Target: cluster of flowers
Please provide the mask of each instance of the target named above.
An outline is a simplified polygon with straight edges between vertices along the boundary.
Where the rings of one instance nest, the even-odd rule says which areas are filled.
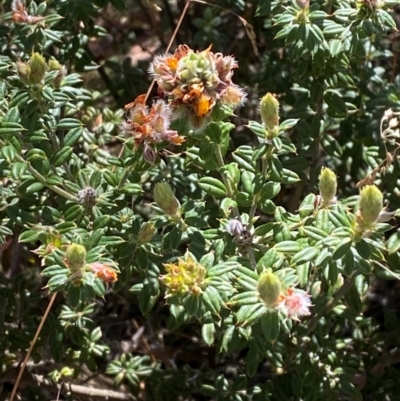
[[[226,105],[234,107],[244,103],[246,95],[243,90],[232,82],[233,70],[237,67],[237,63],[232,56],[224,56],[220,53],[213,53],[210,48],[197,53],[186,45],[180,45],[174,53],[155,57],[150,67],[150,72],[158,85],[158,91],[161,98],[153,103],[150,109],[145,103],[146,95],[141,95],[133,102],[125,106],[129,114],[126,122],[120,127],[128,138],[133,138],[136,151],[142,150],[144,159],[152,163],[156,160],[156,145],[162,142],[168,142],[174,145],[180,145],[185,139],[175,131],[169,129],[172,119],[185,117],[191,129],[198,131],[202,129],[210,122],[212,110],[219,105]]]

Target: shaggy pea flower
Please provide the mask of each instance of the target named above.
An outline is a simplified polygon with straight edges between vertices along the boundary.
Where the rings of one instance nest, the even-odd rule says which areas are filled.
[[[171,111],[169,105],[162,100],[158,100],[149,108],[145,103],[145,96],[144,94],[137,97],[134,102],[127,104],[125,107],[129,114],[127,120],[121,126],[122,131],[129,137],[133,138],[135,146],[135,150],[142,148],[144,158],[151,163],[155,161],[156,155],[155,145],[164,141],[168,142],[174,145],[179,145],[184,142],[184,138],[178,135],[178,131],[170,130],[169,128],[171,120]]]
[[[308,309],[312,306],[310,298],[311,296],[306,292],[302,290],[298,289],[293,289],[289,288],[286,295],[284,295],[282,300],[280,304],[281,307],[288,316],[294,320],[299,320],[299,317],[304,316],[310,315],[310,310]]]
[[[233,70],[239,66],[233,57],[211,52],[211,47],[201,52],[196,52],[185,45],[180,45],[174,53],[155,57],[150,67],[150,72],[158,83],[160,93],[167,97],[170,101],[171,107],[179,117],[187,116],[192,129],[200,131],[210,120],[210,113],[217,104],[235,107],[244,103],[246,95],[243,90],[232,82]]]
[[[96,262],[89,264],[90,269],[95,275],[97,277],[104,282],[108,283],[112,283],[117,281],[117,274],[116,270],[113,269],[112,266],[106,263]]]
[[[198,295],[202,293],[206,285],[205,274],[206,276],[206,270],[190,253],[186,253],[184,259],[180,258],[177,264],[169,263],[164,265],[167,274],[160,276],[160,281],[167,287],[165,299],[175,295],[178,296],[182,296],[187,294]]]

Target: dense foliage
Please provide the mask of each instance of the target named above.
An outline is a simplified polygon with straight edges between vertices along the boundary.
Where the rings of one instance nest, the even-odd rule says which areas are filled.
[[[399,325],[400,235],[395,225],[400,212],[400,187],[398,155],[400,147],[400,56],[396,8],[400,1],[368,0],[223,0],[216,2],[189,1],[57,0],[42,1],[0,0],[0,399],[10,400],[21,364],[31,345],[32,352],[18,387],[18,400],[77,399],[216,400],[399,400]],[[170,51],[166,51],[181,14],[183,18]],[[45,325],[32,343],[41,320]]]

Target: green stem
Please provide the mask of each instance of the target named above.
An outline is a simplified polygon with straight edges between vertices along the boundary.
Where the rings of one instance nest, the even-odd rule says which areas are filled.
[[[268,160],[272,155],[274,150],[274,146],[269,146],[268,150],[262,157],[262,168],[261,173],[265,180],[268,170]],[[247,231],[251,229],[253,225],[253,219],[257,210],[257,204],[259,200],[259,194],[254,194],[252,204],[249,213],[249,219],[247,227]]]
[[[234,192],[230,181],[225,175],[221,173],[221,176],[223,181],[226,188],[228,197],[232,199],[234,198]],[[216,143],[215,151],[214,153],[216,157],[219,168],[223,168],[225,164],[223,158],[220,145]],[[238,208],[236,206],[232,208],[233,215],[236,217],[239,217],[240,215]]]
[[[20,162],[22,163],[26,163],[27,165],[28,170],[36,180],[40,182],[45,186],[51,190],[62,196],[67,199],[77,203],[79,202],[79,199],[73,195],[67,192],[61,188],[55,185],[48,184],[45,177],[40,174],[35,168],[33,168],[31,164],[27,162],[26,161],[25,159],[18,155],[15,155],[15,159]],[[4,146],[4,142],[0,141],[0,146]]]

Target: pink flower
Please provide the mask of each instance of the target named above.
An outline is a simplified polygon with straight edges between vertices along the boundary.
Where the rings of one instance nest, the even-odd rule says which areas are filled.
[[[298,289],[288,289],[286,294],[281,302],[281,306],[284,310],[288,316],[294,320],[299,320],[299,317],[306,316],[310,315],[310,310],[308,309],[312,306],[310,298],[311,296],[306,292],[302,290]]]
[[[112,268],[109,264],[99,262],[95,262],[90,264],[90,268],[95,275],[97,277],[104,282],[108,283],[112,283],[117,281],[117,271]]]

